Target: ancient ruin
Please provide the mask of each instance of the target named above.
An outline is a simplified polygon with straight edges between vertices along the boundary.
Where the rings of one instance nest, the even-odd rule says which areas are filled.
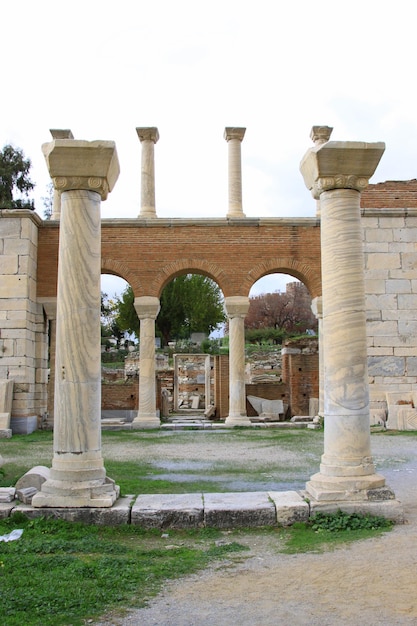
[[[55,190],[53,219],[46,222],[31,210],[0,210],[2,277],[0,286],[1,338],[0,380],[14,382],[10,426],[13,432],[33,432],[48,412],[54,413],[54,454],[50,475],[33,499],[34,507],[113,507],[119,490],[106,475],[101,454],[100,425],[100,339],[98,335],[100,308],[100,272],[122,276],[133,288],[136,311],[141,321],[140,344],[139,406],[132,428],[159,428],[161,419],[156,404],[155,352],[155,325],[162,288],[180,273],[200,272],[216,281],[224,293],[229,330],[229,396],[225,427],[250,426],[245,391],[244,319],[248,309],[250,287],[268,273],[288,273],[303,282],[309,291],[320,328],[320,389],[317,411],[325,418],[325,447],[319,472],[306,484],[309,497],[318,502],[383,502],[394,497],[374,468],[370,447],[370,419],[383,415],[388,426],[414,428],[416,423],[413,389],[417,381],[415,268],[417,228],[417,181],[368,185],[386,146],[382,143],[332,142],[328,127],[313,127],[313,145],[301,162],[301,173],[318,206],[315,218],[250,218],[242,211],[241,148],[245,128],[225,128],[229,159],[229,206],[224,218],[159,219],[155,205],[154,149],[159,137],[157,128],[136,128],[142,150],[142,184],[141,211],[137,219],[100,220],[100,204],[117,181],[118,165],[114,142],[74,140],[70,130],[52,130],[53,141],[43,148]],[[52,356],[48,364],[48,342]]]

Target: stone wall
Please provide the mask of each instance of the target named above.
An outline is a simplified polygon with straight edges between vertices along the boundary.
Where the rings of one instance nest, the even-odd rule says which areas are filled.
[[[48,346],[47,337],[47,320],[42,306],[36,300],[37,290],[38,229],[42,221],[37,214],[30,210],[10,210],[2,209],[0,213],[0,264],[1,270],[0,293],[0,379],[12,379],[14,383],[11,423],[13,433],[28,433],[36,429],[42,417],[47,411]]]
[[[368,351],[368,367],[371,404],[372,408],[389,410],[387,395],[395,393],[399,401],[408,399],[408,394],[414,389],[417,382],[417,223],[417,181],[378,184],[371,190],[374,204],[381,207],[377,209],[364,208],[362,218],[364,237]],[[389,423],[390,428],[397,424]]]

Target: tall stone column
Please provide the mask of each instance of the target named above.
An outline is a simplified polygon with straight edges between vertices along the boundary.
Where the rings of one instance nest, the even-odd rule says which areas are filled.
[[[320,201],[321,213],[321,238],[324,358],[324,449],[319,472],[307,484],[307,491],[317,500],[359,500],[378,499],[385,482],[383,477],[375,473],[370,447],[370,428],[364,276],[364,260],[360,213],[360,195],[373,174],[385,148],[384,143],[340,142],[335,141],[317,145],[307,152],[301,163],[301,170],[306,185]],[[380,499],[387,499],[387,489]]]
[[[61,211],[61,191],[54,187],[53,204],[51,218],[51,220],[59,220]],[[54,140],[55,139],[74,139],[73,135],[70,129],[50,129],[50,132]]]
[[[116,182],[120,170],[114,142],[106,141],[91,142],[62,139],[43,145],[43,150],[54,186],[61,190],[61,209],[58,272],[57,305],[54,452],[50,477],[34,497],[32,503],[36,507],[111,507],[119,493],[119,488],[106,475],[101,452],[101,377],[100,320],[101,229],[100,200],[105,198]]]
[[[158,428],[160,425],[160,420],[156,413],[156,393],[155,370],[155,321],[160,309],[160,303],[158,298],[149,296],[144,296],[135,298],[134,303],[135,309],[140,320],[140,359],[139,382],[139,408],[137,416],[132,423],[132,427],[138,429],[143,429]]]
[[[154,154],[154,146],[157,142],[159,138],[159,133],[157,127],[146,127],[142,128],[138,127],[136,130],[142,146],[141,169],[141,206],[139,218],[156,218],[155,197],[155,177]]]
[[[318,321],[318,336],[319,340],[318,344],[319,350],[319,400],[318,415],[323,416],[324,414],[324,350],[323,327],[322,297],[317,297],[312,300],[312,306],[311,304],[312,311]]]
[[[241,143],[245,134],[245,128],[240,128],[226,127],[224,133],[224,137],[228,144],[228,169],[229,191],[229,207],[227,215],[228,218],[244,218],[242,202],[242,182],[241,159]]]
[[[247,314],[249,307],[249,297],[232,296],[225,298],[225,307],[228,318],[229,330],[229,414],[224,423],[229,426],[250,426],[251,422],[247,415],[246,408],[245,369],[245,350],[244,327],[244,320]]]

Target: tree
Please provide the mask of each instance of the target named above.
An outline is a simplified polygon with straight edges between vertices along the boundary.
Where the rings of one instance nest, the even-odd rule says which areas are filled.
[[[33,208],[33,202],[27,199],[29,191],[33,190],[34,186],[29,177],[29,172],[31,165],[31,161],[25,158],[22,150],[14,147],[10,145],[6,145],[0,153],[0,208]],[[27,200],[18,199],[14,199],[14,194],[19,191]]]
[[[220,324],[225,321],[222,293],[217,284],[207,277],[197,274],[187,274],[175,278],[164,288],[160,300],[160,311],[156,320],[156,329],[163,338],[165,344],[174,339],[186,339],[190,337],[192,332],[202,332],[209,334]],[[133,307],[134,296],[132,289],[128,285],[117,304],[118,311],[117,322],[120,328],[130,333],[134,333],[139,337],[139,320]]]
[[[303,283],[294,282],[289,284],[285,293],[278,292],[263,294],[250,299],[250,304],[248,314],[245,320],[245,328],[249,330],[270,328],[275,329],[281,329],[289,333],[303,333],[308,329],[317,329],[317,321],[311,310],[311,299],[308,291]]]
[[[44,219],[49,221],[52,217],[53,209],[53,204],[54,190],[52,182],[47,185],[47,196],[41,197],[44,207]]]

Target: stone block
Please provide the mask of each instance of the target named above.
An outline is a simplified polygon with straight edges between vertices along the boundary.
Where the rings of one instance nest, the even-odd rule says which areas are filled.
[[[345,502],[341,501],[327,502],[322,501],[318,502],[311,499],[310,504],[311,517],[318,513],[335,513],[340,510],[348,514],[358,513],[364,515],[370,515],[381,516],[391,520],[397,523],[405,523],[405,518],[404,509],[400,501],[393,499],[377,501],[357,501]]]
[[[0,503],[7,503],[11,502],[15,499],[16,489],[13,487],[4,487],[0,488]]]
[[[59,519],[71,522],[82,522],[86,524],[90,524],[108,526],[116,526],[130,523],[130,519],[131,503],[134,496],[127,496],[122,498],[117,499],[111,507],[103,508],[58,508],[41,507],[35,508],[26,504],[20,504],[15,506],[13,512],[20,512],[27,516],[30,520],[41,517]]]
[[[17,481],[15,486],[17,490],[27,488],[36,488],[39,492],[43,483],[50,478],[50,469],[45,466],[35,466],[27,472]]]
[[[19,501],[25,504],[31,504],[33,496],[39,491],[34,487],[27,487],[20,489],[16,489],[16,496]]]
[[[205,526],[210,527],[223,528],[252,527],[271,526],[276,524],[276,513],[274,504],[271,502],[266,492],[248,492],[244,493],[216,493],[204,494],[204,518]]]
[[[18,273],[18,255],[1,255],[1,269],[2,277],[5,275],[12,275]]]
[[[405,360],[403,357],[383,356],[368,356],[368,372],[369,376],[403,376],[405,373]]]
[[[389,269],[397,269],[401,268],[401,257],[399,253],[368,253],[366,256],[366,269],[372,270],[380,268]]]
[[[296,522],[307,521],[309,517],[309,505],[303,498],[301,495],[294,491],[288,491],[284,492],[268,492],[268,495],[274,504],[276,511],[276,520],[279,525],[284,526],[289,526]]]
[[[0,439],[8,439],[12,437],[12,430],[9,428],[0,428]],[[0,421],[1,419],[1,413],[0,415]]]
[[[2,275],[2,279],[0,282],[0,298],[23,298],[27,297],[28,293],[28,277],[23,275]]]
[[[150,494],[138,496],[132,508],[131,517],[131,523],[148,528],[197,528],[203,526],[204,520],[203,497],[201,494]]]
[[[9,518],[12,513],[16,505],[16,503],[17,502],[13,501],[8,503],[4,503],[0,502],[0,519],[4,519]]]
[[[30,434],[36,430],[37,430],[37,416],[35,415],[25,417],[20,417],[12,416],[10,422],[13,434]]]

